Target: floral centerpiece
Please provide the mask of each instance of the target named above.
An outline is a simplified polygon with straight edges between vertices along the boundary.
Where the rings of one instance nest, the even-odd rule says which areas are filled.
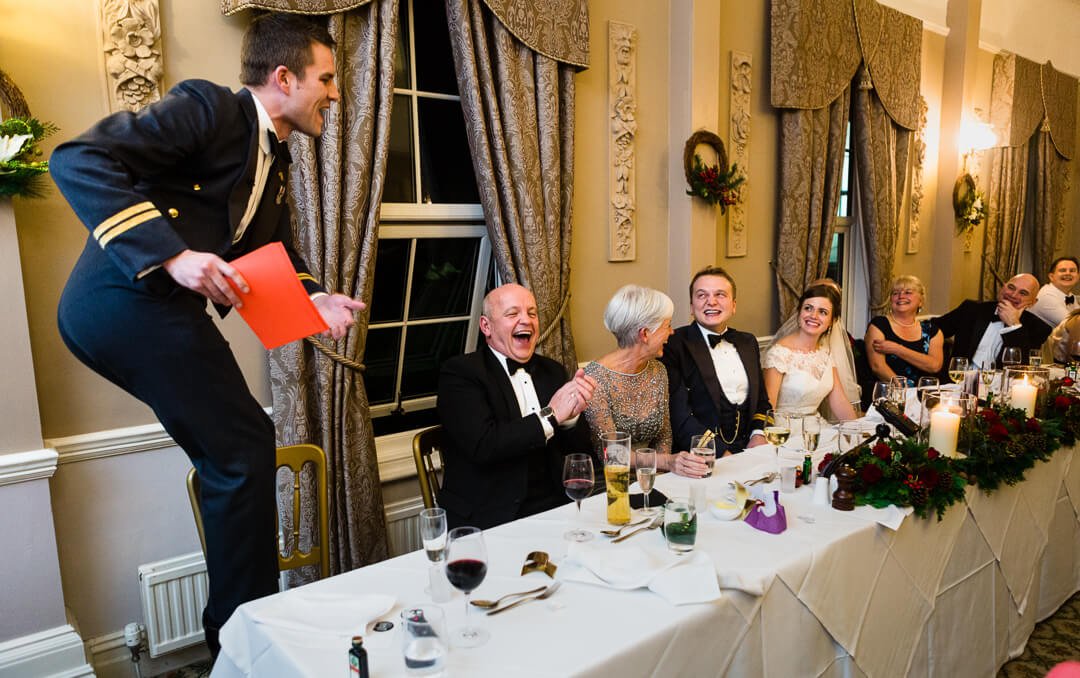
[[[911,506],[917,516],[925,518],[935,514],[940,521],[948,507],[962,499],[967,479],[956,467],[956,461],[912,439],[897,440],[889,439],[870,446],[862,446],[853,451],[846,462],[855,472],[854,492],[856,504],[873,506],[879,508],[890,505]],[[827,453],[819,468],[824,469],[834,456]]]
[[[55,125],[44,123],[34,118],[24,118],[14,117],[0,121],[0,197],[12,196],[41,197],[44,191],[44,184],[40,176],[48,171],[48,161],[38,159],[43,155],[38,145],[40,141],[58,130]]]
[[[957,465],[974,483],[987,492],[994,490],[1002,483],[1013,485],[1022,480],[1027,470],[1033,467],[1035,462],[1048,460],[1061,444],[1062,434],[1058,421],[1051,419],[1041,421],[1033,417],[1027,417],[1025,411],[1003,405],[993,405],[983,409],[961,430],[961,436],[966,438],[962,446],[969,451],[967,457],[957,460]]]
[[[725,213],[728,206],[737,204],[741,201],[740,188],[747,179],[735,163],[728,167],[726,153],[722,140],[714,133],[699,129],[687,141],[684,147],[684,172],[689,188],[686,195],[699,197],[714,205],[719,205],[721,213]],[[696,152],[696,147],[703,144],[713,147],[718,159],[717,164],[707,166]]]
[[[1061,434],[1061,444],[1069,446],[1073,445],[1080,436],[1080,391],[1073,379],[1066,377],[1064,379],[1051,381],[1049,395],[1043,414],[1045,420],[1053,422],[1059,427]]]

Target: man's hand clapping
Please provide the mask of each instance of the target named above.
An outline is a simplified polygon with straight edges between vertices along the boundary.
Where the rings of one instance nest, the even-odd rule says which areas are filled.
[[[583,369],[578,369],[573,378],[559,389],[552,397],[548,405],[552,409],[557,420],[561,423],[577,416],[586,409],[596,387],[596,381],[591,377],[585,374]]]

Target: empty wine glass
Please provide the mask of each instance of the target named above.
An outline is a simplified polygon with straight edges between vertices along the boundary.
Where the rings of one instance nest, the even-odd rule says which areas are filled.
[[[918,378],[917,383],[917,389],[920,390],[936,388],[940,385],[940,381],[938,377],[930,376],[923,376]]]
[[[643,503],[642,514],[647,515],[654,515],[658,509],[649,507],[649,497],[654,484],[656,473],[656,450],[651,448],[639,448],[633,452],[637,481],[643,494]]]
[[[1022,350],[1018,347],[1007,347],[1003,349],[1001,361],[1003,368],[1019,365],[1022,359]]]
[[[965,377],[970,365],[969,359],[962,357],[954,357],[949,360],[948,374],[950,378],[954,383],[959,384],[963,383]],[[1017,365],[1019,362],[1019,356],[1017,356]]]
[[[464,625],[452,634],[452,640],[455,645],[461,647],[476,647],[487,642],[490,635],[485,629],[469,625],[469,594],[483,582],[487,571],[487,553],[482,531],[475,527],[459,527],[449,531],[446,565],[447,578],[453,586],[464,593],[465,605],[465,616]]]
[[[565,533],[564,538],[572,541],[583,542],[594,538],[592,533],[580,527],[581,514],[580,509],[581,501],[591,493],[595,483],[594,471],[591,457],[587,454],[575,453],[566,456],[564,460],[563,479],[563,485],[567,495],[576,502],[578,527]]]
[[[875,404],[888,399],[890,382],[884,381],[879,381],[874,384],[872,391],[871,403]]]

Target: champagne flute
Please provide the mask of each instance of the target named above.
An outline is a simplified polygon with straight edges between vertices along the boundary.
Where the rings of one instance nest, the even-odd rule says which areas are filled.
[[[564,488],[569,498],[575,501],[577,505],[577,521],[580,526],[565,533],[564,538],[571,541],[582,542],[593,539],[592,533],[580,527],[581,517],[580,509],[581,501],[591,493],[595,483],[594,471],[591,457],[586,454],[576,453],[568,455],[564,458],[563,481]]]
[[[440,508],[422,509],[419,514],[419,531],[424,550],[431,565],[429,573],[429,593],[434,601],[439,602],[438,598],[449,597],[449,591],[443,579],[441,587],[436,579],[441,577],[440,566],[446,557],[447,527],[446,514],[444,509]]]
[[[992,386],[997,375],[997,371],[995,368],[995,363],[992,359],[985,362],[980,371],[980,381],[985,388],[988,397],[992,395]]]
[[[817,415],[808,415],[803,417],[802,428],[802,433],[804,445],[807,452],[812,453],[816,451],[819,442],[821,426],[820,420]]]
[[[969,368],[970,364],[969,359],[962,357],[954,357],[949,360],[948,374],[951,380],[957,384],[961,384],[965,378],[965,374]],[[1019,357],[1017,357],[1017,365],[1019,361]]]
[[[482,531],[475,527],[458,527],[450,531],[447,552],[446,574],[448,579],[453,586],[464,593],[465,603],[465,615],[464,626],[452,633],[452,642],[459,647],[476,647],[485,644],[491,635],[485,629],[469,625],[469,594],[483,582],[487,571],[487,553]]]
[[[637,481],[643,494],[643,504],[642,515],[654,515],[658,509],[649,507],[649,496],[653,488],[656,474],[656,450],[651,448],[639,448],[633,452]]]
[[[788,439],[790,435],[790,426],[789,415],[784,411],[772,409],[768,411],[766,425],[763,432],[768,442],[773,445],[776,451],[777,471],[779,471],[780,457],[780,448]]]

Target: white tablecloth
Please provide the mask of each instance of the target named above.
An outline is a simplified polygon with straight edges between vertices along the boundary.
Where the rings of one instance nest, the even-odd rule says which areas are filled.
[[[1036,620],[1049,615],[1080,586],[1080,462],[1072,464],[1075,449],[1063,449],[1048,463],[1036,465],[1025,482],[988,496],[970,487],[965,503],[952,506],[942,522],[907,517],[896,531],[877,524],[874,509],[845,513],[812,504],[810,487],[780,496],[788,516],[788,530],[779,536],[759,532],[742,522],[722,522],[708,514],[700,516],[697,547],[712,559],[723,594],[713,603],[674,606],[646,589],[626,591],[567,581],[556,595],[491,618],[473,612],[473,620],[490,630],[491,640],[479,649],[452,649],[448,661],[450,676],[674,676],[749,675],[992,676],[1006,659],[1021,652]],[[380,618],[395,620],[402,605],[427,600],[428,562],[420,551],[243,605],[221,631],[222,653],[211,676],[335,676],[346,670],[349,634],[364,634],[373,676],[405,676],[397,628],[382,634],[363,627],[305,632],[273,623],[276,615],[284,621],[282,598],[300,593],[356,600],[359,616],[372,614],[374,594],[391,594],[397,604]],[[577,519],[573,504],[485,532],[490,571],[475,597],[488,598],[542,584],[545,574],[518,575],[527,553],[544,549],[557,563],[568,551],[562,535]],[[730,479],[748,480],[776,467],[774,448],[763,446],[717,462],[716,477],[706,481],[711,498],[720,496]],[[581,521],[594,532],[605,525],[603,496],[584,501]],[[657,487],[670,496],[688,494],[688,480],[667,474],[657,479]],[[646,549],[666,549],[658,529],[625,542]],[[445,607],[451,628],[462,623],[463,605],[459,594]]]

